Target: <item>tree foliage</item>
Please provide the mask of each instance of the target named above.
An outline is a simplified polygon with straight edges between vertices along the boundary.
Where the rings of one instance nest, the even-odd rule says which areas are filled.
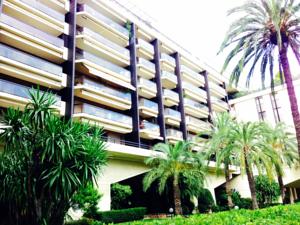
[[[261,208],[262,207],[265,205],[268,205],[278,200],[278,198],[280,195],[280,189],[278,183],[264,175],[260,175],[255,177],[255,183],[257,194],[257,199]]]
[[[130,186],[128,185],[124,185],[117,183],[111,185],[111,208],[114,209],[121,209],[129,206],[128,202],[128,198],[132,195],[132,190]]]
[[[106,158],[104,142],[101,140],[102,130],[98,128],[72,121],[67,121],[59,117],[54,107],[56,100],[55,96],[46,92],[36,91],[30,91],[31,102],[26,105],[24,111],[10,108],[4,114],[1,123],[9,126],[0,137],[5,144],[3,154],[0,155],[0,201],[7,203],[10,219],[7,223],[17,225],[21,224],[44,225],[62,225],[66,211],[70,208],[70,200],[74,193],[81,187],[95,179],[102,167],[106,162]]]

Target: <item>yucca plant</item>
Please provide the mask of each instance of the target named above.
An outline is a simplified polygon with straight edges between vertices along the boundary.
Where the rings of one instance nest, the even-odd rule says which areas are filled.
[[[244,71],[245,67],[248,66],[249,70],[246,80],[246,85],[248,86],[257,65],[260,66],[260,75],[263,87],[265,82],[266,71],[269,70],[271,85],[272,88],[274,84],[274,65],[278,58],[279,71],[281,75],[281,80],[285,81],[289,98],[293,120],[295,127],[298,144],[298,151],[300,155],[300,119],[297,100],[296,97],[289,63],[288,50],[292,50],[296,59],[300,64],[300,57],[299,48],[300,42],[299,38],[300,32],[300,20],[299,15],[300,7],[300,3],[293,0],[255,0],[249,1],[244,4],[229,11],[229,15],[235,14],[239,17],[232,23],[220,49],[220,52],[227,48],[232,47],[224,63],[222,72],[226,70],[230,62],[235,58],[239,58],[236,65],[231,73],[230,82],[238,84],[241,75]]]

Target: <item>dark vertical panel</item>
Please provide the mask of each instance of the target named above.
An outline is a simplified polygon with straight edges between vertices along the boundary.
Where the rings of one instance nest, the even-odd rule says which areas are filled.
[[[131,79],[131,83],[136,89],[136,91],[132,91],[131,94],[132,107],[131,108],[130,113],[132,117],[133,123],[133,131],[131,134],[127,135],[127,139],[128,139],[133,142],[135,142],[139,148],[141,144],[140,141],[140,126],[139,109],[139,105],[137,87],[137,62],[136,41],[136,26],[132,22],[131,27],[130,38],[129,42],[130,58],[130,63]]]
[[[162,99],[163,93],[161,79],[161,75],[160,56],[160,46],[159,48],[160,43],[159,40],[155,39],[152,44],[153,44],[154,48],[154,61],[156,70],[155,79],[157,87],[157,101],[159,110],[158,119],[158,123],[160,127],[160,134],[164,141],[166,141],[166,132],[164,115],[164,111],[163,98]]]
[[[67,75],[67,86],[62,92],[62,100],[66,102],[66,108],[65,115],[67,118],[71,118],[73,113],[74,105],[74,91],[75,69],[75,59],[76,41],[75,36],[76,38],[76,16],[77,0],[70,0],[70,10],[66,15],[66,22],[68,23],[69,27],[69,35],[64,35],[65,47],[69,48],[68,49],[68,58],[66,62],[64,62],[63,67],[64,73],[68,74]]]
[[[175,70],[175,74],[177,77],[177,82],[178,82],[176,90],[179,95],[179,110],[181,114],[181,118],[180,129],[183,134],[183,139],[186,140],[187,140],[187,130],[185,116],[184,101],[182,85],[181,72],[180,61],[180,57],[178,52],[177,51],[174,55],[175,60],[176,64]]]
[[[208,118],[209,122],[212,122],[212,110],[211,99],[210,90],[209,86],[208,75],[207,71],[203,71],[202,73],[205,79],[205,88],[207,95],[207,103],[209,111],[209,115]]]
[[[226,92],[225,101],[226,102],[228,106],[228,111],[227,109],[228,113],[230,110],[229,99],[228,94],[226,89],[226,85],[224,81],[223,84],[224,85],[222,85]]]

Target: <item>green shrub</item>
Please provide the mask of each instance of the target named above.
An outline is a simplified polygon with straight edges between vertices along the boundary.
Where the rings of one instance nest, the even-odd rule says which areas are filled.
[[[92,225],[93,220],[92,219],[82,218],[82,219],[75,221],[70,221],[64,224],[67,225]]]
[[[252,207],[252,200],[249,198],[242,198],[239,192],[235,190],[232,193],[232,200],[234,205],[239,207],[241,209],[251,209]]]
[[[255,177],[255,185],[256,189],[257,199],[258,202],[260,207],[264,207],[264,205],[268,205],[277,201],[279,196],[280,196],[280,189],[278,183],[273,180],[270,180],[267,176],[263,175],[260,175]]]
[[[116,184],[112,184],[111,191],[111,208],[114,209],[118,209],[125,208],[129,206],[128,201],[127,202],[128,197],[132,195],[132,190],[130,186],[128,185],[122,185],[118,183],[114,183]]]
[[[138,208],[134,208],[115,210],[99,212],[96,215],[94,219],[100,221],[104,223],[117,223],[130,221],[139,220],[143,219],[146,213],[146,208],[142,207],[136,207]]]
[[[199,212],[204,213],[204,212],[208,212],[214,205],[214,200],[211,193],[208,189],[203,188],[199,191],[198,200],[198,208]]]

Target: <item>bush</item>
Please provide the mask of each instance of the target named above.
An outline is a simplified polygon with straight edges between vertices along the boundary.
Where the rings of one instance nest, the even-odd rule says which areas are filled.
[[[273,180],[270,180],[267,176],[263,175],[260,175],[255,177],[255,185],[256,189],[257,199],[258,202],[260,207],[264,207],[264,205],[268,205],[272,203],[277,200],[280,195],[280,189],[278,183]]]
[[[199,191],[198,200],[198,208],[199,212],[204,213],[204,212],[208,212],[214,205],[214,200],[211,193],[208,189],[203,188]]]
[[[241,209],[251,209],[252,207],[252,200],[249,198],[242,198],[239,192],[234,190],[232,193],[232,200],[234,204],[235,205],[239,207]]]
[[[139,207],[135,208],[131,208],[127,209],[115,210],[99,212],[96,214],[95,220],[100,221],[104,223],[118,223],[130,221],[139,220],[143,219],[146,213],[146,208],[142,207]]]
[[[92,219],[82,218],[82,219],[75,221],[70,221],[64,224],[67,225],[92,225],[93,220]]]
[[[116,184],[112,184],[111,191],[111,208],[114,209],[118,209],[125,208],[129,206],[128,201],[125,201],[129,198],[128,197],[132,195],[132,190],[130,186],[128,185],[122,185],[118,183],[114,183]]]

